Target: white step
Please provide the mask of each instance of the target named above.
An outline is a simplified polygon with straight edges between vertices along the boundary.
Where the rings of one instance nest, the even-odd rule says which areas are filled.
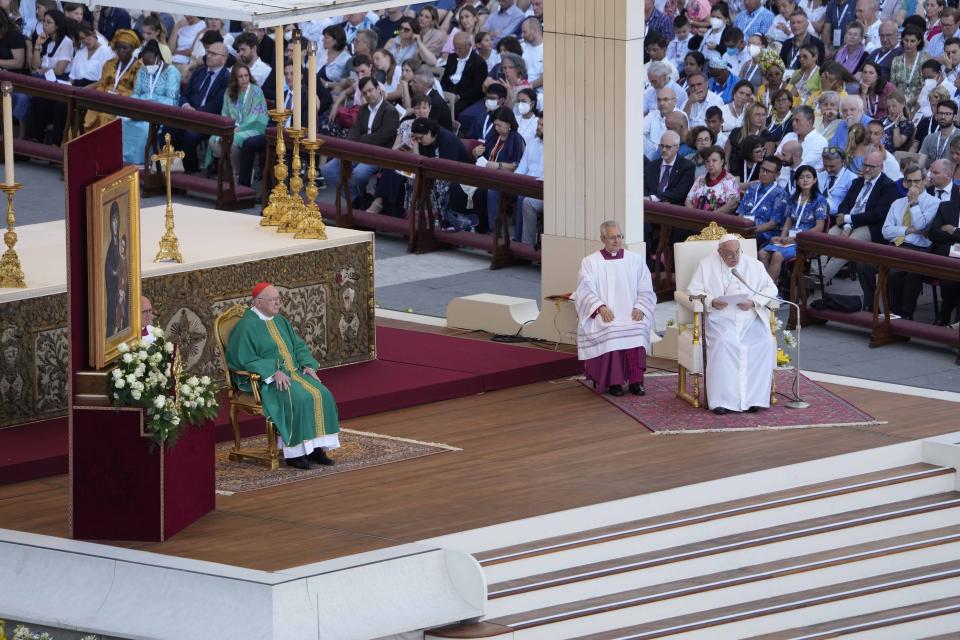
[[[814,624],[845,616],[861,615],[886,609],[910,605],[952,596],[960,592],[960,577],[885,591],[880,595],[872,594],[755,618],[711,628],[665,636],[671,640],[717,640],[721,638],[740,638],[805,624]],[[912,636],[899,636],[897,640],[907,640]],[[867,634],[867,638],[874,640],[874,635]]]
[[[770,506],[711,520],[704,522],[694,518],[693,524],[684,526],[680,517],[677,526],[645,533],[642,529],[631,536],[570,548],[562,547],[552,552],[495,563],[484,562],[484,571],[489,585],[531,575],[677,546],[847,511],[865,508],[953,490],[955,486],[955,474],[948,473],[894,484],[888,484],[828,497],[797,502],[782,500],[784,506],[777,506],[777,501],[771,501]],[[722,507],[717,513],[722,515]]]
[[[539,587],[532,590],[504,595],[510,591],[500,591],[505,585],[490,584],[487,613],[489,619],[683,579],[717,573],[843,547],[960,524],[960,497],[956,494],[946,494],[945,498],[914,501],[915,504],[944,504],[948,507],[913,515],[907,508],[892,507],[890,512],[904,515],[867,524],[857,524],[863,519],[855,513],[839,516],[825,525],[799,528],[803,535],[788,537],[765,531],[746,538],[757,542],[758,546],[743,548],[744,540],[739,538],[735,544],[721,540],[715,541],[717,552],[699,556],[707,545],[669,550],[675,561],[663,563],[662,554],[629,559],[612,575],[602,575],[590,566],[581,567],[578,581],[563,583],[561,578],[547,574],[530,579],[538,581]],[[787,529],[792,536],[797,532]]]
[[[669,638],[673,640],[707,640],[751,638],[765,634],[769,637],[781,637],[783,630],[805,627],[851,617],[878,614],[900,607],[923,606],[932,601],[956,597],[960,590],[960,562],[954,561],[921,568],[885,574],[861,580],[837,584],[826,587],[740,603],[734,606],[702,611],[686,616],[673,616],[652,622],[578,636],[575,640],[644,640],[652,638]]]
[[[960,558],[960,542],[947,545],[880,557],[865,561],[840,565],[768,579],[620,609],[614,611],[581,617],[515,631],[514,640],[554,640],[579,636],[712,609],[736,605],[740,603],[802,591],[902,570],[937,564],[948,558]]]

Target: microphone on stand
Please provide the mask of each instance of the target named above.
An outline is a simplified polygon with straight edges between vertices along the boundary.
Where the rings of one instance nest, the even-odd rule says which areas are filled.
[[[731,271],[732,275],[736,278],[749,290],[753,293],[764,297],[773,300],[790,305],[796,308],[798,321],[796,331],[796,344],[795,379],[793,389],[794,399],[785,405],[789,408],[800,409],[807,408],[811,405],[800,397],[800,332],[801,326],[799,320],[801,314],[799,305],[791,301],[765,294],[751,287],[741,275],[735,267]]]

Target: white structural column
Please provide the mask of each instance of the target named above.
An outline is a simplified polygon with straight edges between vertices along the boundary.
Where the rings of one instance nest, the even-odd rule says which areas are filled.
[[[544,85],[545,91],[545,214],[542,244],[542,292],[544,296],[573,291],[581,259],[599,247],[599,225],[609,218],[621,222],[627,244],[640,251],[643,239],[642,193],[643,147],[643,3],[639,0],[547,0],[544,7],[545,27]],[[524,329],[524,334],[549,339],[571,341],[572,305],[561,305],[558,319],[556,305],[541,302],[542,310],[538,321]]]
[[[642,191],[643,171],[643,2],[639,0],[546,0],[544,8],[545,28],[544,74],[545,210],[542,243],[542,295],[547,296],[573,292],[581,259],[600,247],[599,226],[605,219],[620,221],[628,246],[641,252],[643,239]],[[448,307],[448,325],[503,332],[502,319],[511,315],[526,336],[574,343],[576,322],[572,304],[537,301],[541,308],[539,316],[516,318],[515,308],[531,309],[523,300],[481,294],[463,302],[456,300]]]

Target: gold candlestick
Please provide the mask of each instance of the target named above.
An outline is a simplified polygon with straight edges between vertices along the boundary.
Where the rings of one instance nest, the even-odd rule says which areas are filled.
[[[24,274],[17,254],[14,248],[17,241],[17,235],[15,230],[14,198],[16,192],[23,186],[18,183],[0,185],[0,189],[6,193],[7,203],[6,219],[7,223],[7,230],[4,236],[4,241],[8,248],[0,258],[0,287],[19,288],[25,288],[26,286]]]
[[[315,202],[318,192],[316,184],[316,153],[323,141],[308,141],[302,144],[309,152],[308,179],[306,190],[306,197],[305,210],[300,222],[299,228],[294,237],[298,239],[318,239],[323,240],[327,239],[326,229],[319,208]]]
[[[184,261],[179,248],[178,239],[174,232],[174,216],[172,200],[172,183],[171,179],[172,169],[172,163],[174,159],[181,159],[185,158],[185,153],[174,149],[171,142],[171,136],[168,132],[165,136],[165,143],[160,152],[151,156],[151,161],[160,162],[164,170],[166,182],[166,193],[167,199],[165,217],[165,232],[160,241],[159,250],[153,262],[172,261],[179,263]]]
[[[295,233],[305,212],[305,205],[300,195],[300,191],[303,187],[303,179],[301,173],[301,166],[300,151],[301,141],[304,136],[304,130],[300,128],[292,128],[287,132],[293,141],[293,149],[291,163],[291,169],[289,182],[290,190],[288,205],[278,227],[278,233]]]
[[[288,173],[285,161],[284,123],[291,112],[283,109],[276,109],[269,112],[270,116],[276,124],[276,163],[274,167],[274,176],[277,181],[269,196],[267,205],[264,209],[260,226],[279,226],[288,206],[290,197],[285,183]],[[282,103],[282,92],[277,99]]]

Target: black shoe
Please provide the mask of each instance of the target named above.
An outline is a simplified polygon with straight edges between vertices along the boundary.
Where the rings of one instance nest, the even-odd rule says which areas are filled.
[[[310,470],[311,466],[306,456],[301,456],[284,460],[286,465],[297,469],[304,470]]]
[[[637,396],[641,396],[645,395],[645,390],[643,386],[639,383],[633,383],[629,385],[629,390],[632,394]]]
[[[752,413],[756,413],[760,411],[762,407],[758,406],[751,406],[748,410],[748,412]]]
[[[944,320],[940,319],[937,319],[933,321],[934,326],[938,326],[943,327],[948,325],[948,322]]]
[[[328,457],[325,451],[319,448],[315,448],[313,452],[306,457],[310,460],[324,466],[332,466],[336,463],[334,460]]]
[[[730,412],[729,411],[729,410],[723,407],[717,407],[713,409],[713,411],[716,415],[724,415]]]
[[[611,385],[609,388],[609,394],[616,397],[620,397],[624,395],[623,389],[621,385]]]

